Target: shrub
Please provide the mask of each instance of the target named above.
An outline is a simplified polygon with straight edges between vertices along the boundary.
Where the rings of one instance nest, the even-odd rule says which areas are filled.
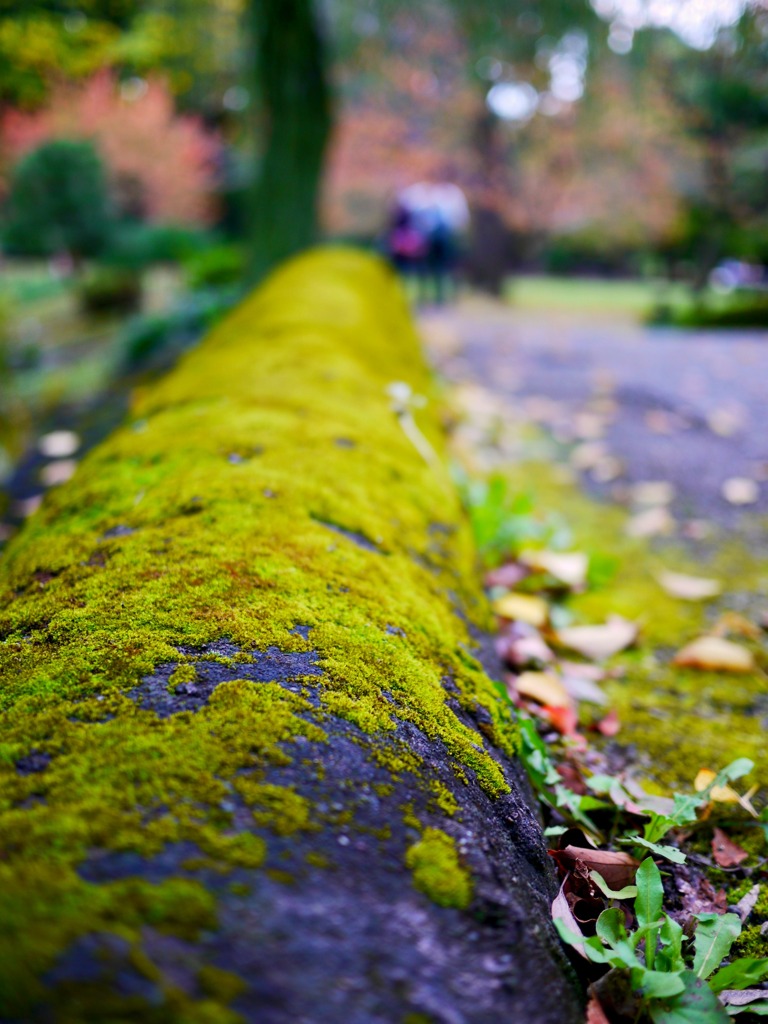
[[[202,228],[165,224],[150,224],[134,222],[126,222],[117,226],[105,258],[111,265],[141,269],[156,263],[177,263],[189,259],[212,244],[210,233]]]
[[[9,250],[20,255],[47,256],[66,252],[76,259],[97,254],[103,250],[110,234],[112,223],[104,168],[91,143],[60,140],[45,143],[25,157],[18,165],[12,178],[6,213],[5,242]]]
[[[239,247],[227,245],[220,245],[198,253],[186,262],[187,281],[190,288],[194,289],[225,286],[238,283],[242,280],[245,270],[245,255]]]
[[[131,312],[139,307],[141,299],[141,278],[134,270],[119,267],[99,266],[88,272],[79,283],[78,291],[82,310],[87,313],[122,312]]]

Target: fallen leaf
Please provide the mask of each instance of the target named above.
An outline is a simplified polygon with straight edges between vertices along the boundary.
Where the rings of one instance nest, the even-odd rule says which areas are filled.
[[[653,409],[646,412],[644,418],[646,426],[651,432],[663,435],[669,435],[687,428],[689,424],[686,420],[676,414],[663,409]]]
[[[718,636],[725,636],[729,634],[739,635],[752,639],[760,639],[762,635],[761,629],[744,616],[733,611],[729,611],[720,616],[711,631],[711,635]]]
[[[520,562],[531,569],[547,573],[573,589],[582,588],[586,582],[589,560],[586,554],[579,552],[523,551],[519,557]]]
[[[725,891],[721,889],[716,891],[708,879],[701,877],[696,880],[696,884],[681,874],[677,874],[676,886],[682,901],[683,912],[686,918],[691,918],[702,913],[711,913],[724,914],[727,910],[727,899]],[[681,872],[687,869],[682,867]]]
[[[710,578],[698,577],[680,573],[666,571],[660,573],[657,577],[658,581],[664,590],[672,596],[685,600],[697,601],[712,598],[720,594],[722,587],[718,580]]]
[[[561,763],[556,765],[556,770],[565,784],[570,790],[578,795],[586,795],[588,790],[580,771],[573,763]]]
[[[552,673],[527,671],[523,673],[516,678],[514,685],[518,694],[536,701],[541,704],[553,707],[565,707],[570,706],[571,702],[570,698],[560,679]]]
[[[666,507],[660,506],[652,506],[632,516],[626,523],[625,531],[629,537],[642,538],[673,533],[676,522]]]
[[[716,827],[714,833],[711,845],[714,859],[719,866],[725,868],[736,867],[745,861],[750,854],[731,840],[724,831]]]
[[[558,631],[556,635],[559,642],[564,646],[581,654],[585,657],[596,660],[603,660],[625,649],[635,641],[638,633],[637,625],[619,616],[611,616],[605,624],[599,625],[567,627]]]
[[[66,458],[72,456],[80,446],[80,437],[75,433],[68,430],[59,430],[45,434],[38,439],[38,448],[42,455],[48,458]]]
[[[511,589],[528,576],[529,572],[528,568],[522,565],[518,562],[509,562],[488,572],[485,577],[485,585],[488,587],[499,587],[507,589]]]
[[[554,660],[554,653],[545,642],[538,631],[524,623],[512,623],[513,631],[502,633],[495,639],[495,648],[498,655],[511,667],[521,669],[531,665],[540,664],[548,664]],[[521,626],[530,631],[523,633],[518,631]]]
[[[596,996],[591,995],[587,1006],[586,1017],[586,1024],[611,1024]]]
[[[639,862],[627,853],[586,848],[570,845],[561,850],[550,853],[562,869],[573,871],[577,864],[582,866],[588,871],[597,871],[611,888],[617,890],[633,883]]]
[[[620,723],[617,711],[613,708],[605,717],[596,723],[596,730],[606,737],[614,737],[620,730]]]
[[[707,418],[708,426],[713,433],[723,437],[730,437],[739,432],[744,427],[746,415],[744,409],[730,408],[720,408],[712,411]]]
[[[40,472],[40,480],[45,487],[51,487],[59,485],[70,479],[76,470],[77,462],[71,459],[63,459],[48,464],[43,467]]]
[[[714,529],[711,523],[701,519],[693,519],[683,524],[682,531],[685,537],[692,540],[705,540],[713,534]]]
[[[571,706],[556,706],[544,705],[542,710],[554,728],[563,736],[578,737],[578,717],[575,709]]]
[[[761,885],[757,883],[743,896],[733,908],[744,924],[754,908],[760,895]]]
[[[725,500],[734,505],[743,505],[754,504],[759,499],[760,488],[756,481],[743,477],[734,477],[726,480],[721,487],[721,493]]]
[[[638,504],[655,506],[670,504],[675,496],[675,489],[672,483],[665,481],[640,481],[631,486],[630,495],[633,501]]]
[[[570,697],[577,702],[583,701],[598,705],[603,705],[607,703],[607,698],[602,690],[593,679],[565,669],[565,663],[561,663],[561,680]],[[590,668],[594,666],[583,666]]]
[[[576,446],[570,453],[570,462],[573,467],[578,470],[588,470],[599,464],[604,458],[608,457],[609,453],[605,445],[599,441],[587,441]]]
[[[595,482],[602,483],[609,483],[615,480],[623,474],[624,470],[624,464],[620,459],[612,455],[606,455],[595,464],[590,470],[590,474]]]
[[[537,628],[543,627],[548,620],[549,609],[546,601],[534,595],[526,595],[512,592],[495,600],[492,606],[495,613],[502,618],[525,622]]]
[[[712,802],[727,803],[741,803],[742,799],[738,793],[729,785],[714,786],[710,791],[709,798]],[[694,782],[694,789],[698,792],[702,792],[708,788],[716,777],[716,773],[709,769],[703,768],[698,772]]]
[[[713,671],[750,672],[755,668],[754,655],[747,649],[717,636],[702,636],[683,647],[672,660],[675,665]]]
[[[751,988],[749,989],[727,989],[718,993],[718,997],[723,1004],[727,1006],[746,1006],[758,1001],[767,999],[768,993],[765,989]]]
[[[564,891],[567,879],[561,884],[560,889],[551,906],[552,918],[556,921],[560,920],[567,930],[577,936],[583,936],[580,926],[571,909]],[[579,944],[574,943],[573,947],[586,959],[587,955],[583,946]]]

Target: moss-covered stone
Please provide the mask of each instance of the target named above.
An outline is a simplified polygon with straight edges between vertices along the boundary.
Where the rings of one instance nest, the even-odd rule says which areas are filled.
[[[466,870],[460,862],[455,842],[450,836],[435,828],[427,828],[419,841],[408,849],[406,856],[406,862],[413,872],[413,879],[415,887],[426,894],[437,904],[447,907],[465,908],[469,904],[472,893],[471,880]]]
[[[443,906],[464,908],[471,901],[470,871],[485,870],[493,878],[486,847],[459,865],[453,840],[459,815],[476,822],[482,813],[510,865],[510,837],[517,834],[534,890],[547,891],[538,837],[516,782],[509,775],[517,738],[510,718],[479,664],[469,653],[471,620],[484,621],[484,607],[474,586],[474,553],[448,474],[410,441],[390,403],[387,386],[405,381],[414,393],[432,394],[402,296],[378,260],[344,250],[310,253],[280,271],[183,360],[174,372],[136,397],[130,422],[85,459],[72,481],[53,492],[9,548],[0,569],[0,1014],[30,1021],[45,1004],[57,1021],[291,1020],[305,992],[279,966],[305,955],[286,951],[334,927],[333,910],[294,927],[294,918],[313,914],[312,891],[330,903],[352,897],[312,880],[319,872],[363,888],[395,886],[408,861],[416,887]],[[411,1007],[387,973],[385,958],[407,955],[396,948],[382,954],[380,999]],[[438,453],[442,442],[430,409],[418,414],[418,426]],[[514,820],[492,807],[516,786],[515,831],[502,822]],[[551,974],[560,954],[544,943],[538,957]],[[350,957],[364,941],[349,932]],[[328,973],[336,955],[324,937]]]

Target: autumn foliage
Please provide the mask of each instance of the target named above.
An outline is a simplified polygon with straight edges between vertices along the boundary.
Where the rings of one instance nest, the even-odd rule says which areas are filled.
[[[58,87],[46,108],[32,112],[11,109],[5,112],[0,123],[0,147],[13,163],[49,139],[87,139],[94,142],[106,164],[117,203],[151,221],[209,224],[215,214],[212,195],[219,144],[217,138],[205,129],[198,117],[177,114],[171,93],[160,79],[134,79],[121,89],[112,73],[104,70],[84,83]]]

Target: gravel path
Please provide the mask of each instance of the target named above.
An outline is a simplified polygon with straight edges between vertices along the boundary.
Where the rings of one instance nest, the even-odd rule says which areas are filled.
[[[663,480],[674,483],[676,494],[673,510],[679,516],[707,518],[731,529],[739,527],[744,511],[768,513],[768,331],[677,331],[583,316],[518,312],[513,308],[472,299],[452,309],[427,312],[421,316],[428,335],[439,338],[439,367],[450,379],[476,382],[511,403],[522,404],[530,419],[540,423],[565,442],[599,440],[605,451],[601,468],[583,478],[590,491],[616,495],[622,486],[640,481]],[[734,477],[753,481],[756,500],[739,508],[724,498],[723,484]],[[600,423],[588,412],[601,407]]]

